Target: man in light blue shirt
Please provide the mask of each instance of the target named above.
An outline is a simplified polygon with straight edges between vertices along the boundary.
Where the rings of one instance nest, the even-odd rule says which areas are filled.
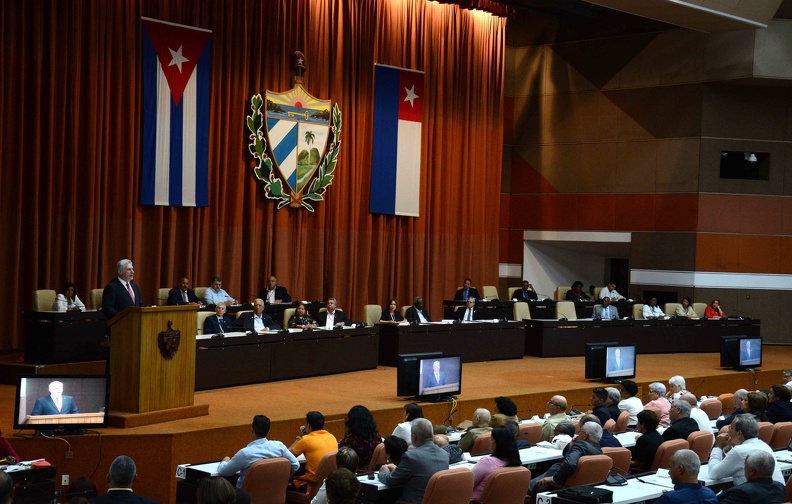
[[[238,473],[239,477],[236,483],[237,488],[241,488],[248,468],[255,462],[262,459],[276,458],[281,457],[286,458],[291,464],[291,475],[300,467],[296,458],[281,441],[269,441],[266,437],[270,430],[271,423],[269,418],[263,415],[257,415],[253,418],[251,433],[253,441],[236,453],[233,458],[225,457],[217,467],[218,474],[226,477]]]
[[[222,302],[228,305],[234,305],[238,304],[237,300],[230,296],[226,291],[221,288],[222,284],[222,277],[214,277],[210,288],[207,288],[203,296],[206,305],[216,305]]]

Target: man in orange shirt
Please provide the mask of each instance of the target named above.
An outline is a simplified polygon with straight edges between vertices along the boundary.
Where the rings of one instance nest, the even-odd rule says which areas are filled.
[[[296,456],[304,454],[306,459],[305,472],[305,477],[309,479],[313,479],[322,458],[329,452],[338,450],[338,444],[336,438],[330,433],[324,429],[325,418],[320,412],[312,411],[306,414],[306,423],[300,429],[300,434],[288,449]],[[305,482],[299,481],[294,481],[295,485],[298,489],[306,486]],[[306,491],[310,489],[310,487],[306,487]]]

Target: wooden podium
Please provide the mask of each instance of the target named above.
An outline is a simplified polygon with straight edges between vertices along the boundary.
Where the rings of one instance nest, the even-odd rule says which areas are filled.
[[[118,427],[132,427],[204,415],[208,415],[208,405],[194,405],[197,309],[195,305],[183,306],[129,307],[108,322],[110,329],[110,405],[109,424]],[[180,331],[180,345],[170,360],[161,354],[158,342],[159,333],[168,330],[168,321],[172,321],[172,329]]]

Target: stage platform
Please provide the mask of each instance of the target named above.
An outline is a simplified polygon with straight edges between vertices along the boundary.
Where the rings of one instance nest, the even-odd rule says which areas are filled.
[[[291,445],[308,410],[320,410],[328,419],[326,428],[339,438],[343,436],[345,412],[355,404],[363,404],[374,413],[381,434],[389,435],[402,418],[403,405],[410,401],[396,397],[396,368],[379,367],[371,370],[198,392],[194,401],[210,406],[208,416],[125,429],[110,428],[82,436],[56,439],[18,437],[13,433],[14,386],[0,384],[0,427],[23,459],[45,458],[57,467],[58,483],[66,473],[72,478],[90,475],[102,492],[106,491],[105,476],[112,460],[119,454],[129,455],[137,462],[139,478],[134,487],[137,493],[166,502],[175,501],[175,474],[177,464],[216,460],[232,454],[250,441],[250,422],[255,414],[266,414],[274,423],[269,437]],[[457,412],[452,415],[454,425],[471,416],[477,407],[493,408],[493,398],[500,395],[510,396],[522,411],[521,418],[544,413],[550,396],[560,393],[566,396],[570,406],[586,407],[593,387],[601,385],[583,379],[584,357],[548,358],[525,357],[520,359],[465,364]],[[687,380],[688,389],[699,395],[715,395],[740,388],[765,389],[781,380],[782,370],[792,366],[792,346],[765,346],[763,366],[758,372],[721,370],[717,353],[638,355],[636,380],[647,402],[646,385],[654,381],[666,382],[670,376],[681,373]],[[425,415],[434,423],[442,423],[451,415],[452,403],[423,404]],[[73,459],[64,458],[69,449],[73,452]]]

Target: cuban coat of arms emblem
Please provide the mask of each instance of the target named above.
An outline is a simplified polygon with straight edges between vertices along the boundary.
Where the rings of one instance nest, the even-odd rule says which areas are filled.
[[[328,186],[332,184],[340,145],[341,113],[337,103],[316,98],[305,89],[302,74],[307,68],[304,55],[296,51],[292,57],[292,66],[296,72],[294,88],[282,93],[278,93],[267,90],[264,98],[259,93],[251,97],[251,115],[247,117],[247,127],[250,132],[249,150],[257,162],[253,171],[256,178],[264,183],[264,191],[267,198],[278,200],[277,209],[288,206],[314,211],[312,202],[322,201]]]

